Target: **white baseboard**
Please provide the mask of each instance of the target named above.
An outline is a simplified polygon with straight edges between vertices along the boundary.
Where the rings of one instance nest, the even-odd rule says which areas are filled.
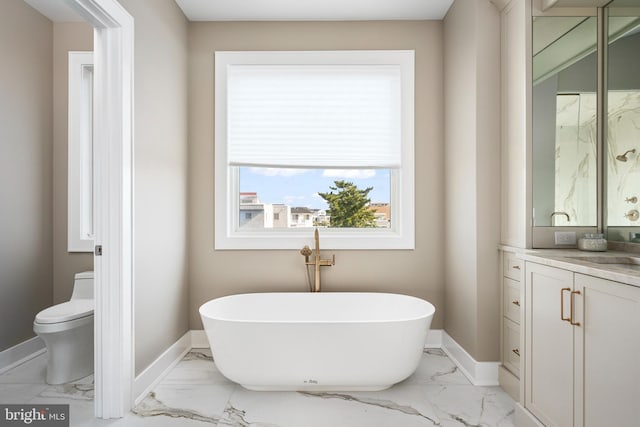
[[[498,374],[499,362],[478,362],[474,359],[451,337],[443,330],[433,329],[428,332],[425,344],[425,348],[442,348],[444,352],[448,355],[465,376],[475,385],[480,386],[498,386]],[[209,348],[209,344],[204,330],[191,330],[192,348]]]
[[[32,338],[3,351],[0,354],[0,374],[1,374],[35,357],[45,352],[46,349],[44,341],[40,337],[36,336]]]
[[[500,366],[500,362],[478,362],[470,355],[451,337],[443,330],[443,338],[442,349],[452,360],[458,367],[463,374],[470,380],[473,385],[480,386],[498,386],[498,370]]]
[[[425,344],[425,348],[441,348],[443,341],[443,336],[444,330],[434,330],[432,329],[428,332]]]
[[[135,395],[134,406],[140,403],[146,396],[166,375],[192,348],[192,335],[191,331],[187,331],[184,335],[153,362],[139,375],[135,378],[133,388],[133,397]]]
[[[192,348],[209,348],[210,346],[206,334],[204,330],[191,330],[191,342]]]

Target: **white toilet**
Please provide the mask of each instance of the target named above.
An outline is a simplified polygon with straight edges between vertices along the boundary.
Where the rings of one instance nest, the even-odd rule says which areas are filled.
[[[94,365],[94,271],[76,273],[71,299],[66,302],[52,306],[38,313],[34,322],[34,332],[44,340],[47,350],[47,359],[46,382],[50,384],[62,384],[85,377],[93,373]]]

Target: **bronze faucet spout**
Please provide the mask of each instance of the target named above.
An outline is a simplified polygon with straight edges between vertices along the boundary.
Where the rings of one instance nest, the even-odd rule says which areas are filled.
[[[313,288],[309,283],[312,292],[321,292],[321,285],[320,266],[330,266],[335,265],[335,255],[332,256],[332,259],[322,259],[320,254],[319,233],[318,229],[316,227],[314,234],[315,251],[313,251],[306,245],[300,252],[305,258],[305,265],[309,266],[313,264],[315,273],[314,280],[314,284]],[[310,262],[310,256],[313,252],[314,256],[314,260]]]

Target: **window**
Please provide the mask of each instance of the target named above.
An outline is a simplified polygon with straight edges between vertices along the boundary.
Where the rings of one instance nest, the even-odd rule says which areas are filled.
[[[93,52],[69,52],[68,119],[68,252],[94,252],[93,236],[93,122],[92,118],[93,108]]]
[[[314,226],[322,226],[321,238],[326,249],[414,249],[414,195],[413,122],[414,80],[413,51],[311,51],[307,52],[215,52],[215,249],[296,249],[308,243]],[[274,182],[272,188],[294,189],[304,176],[323,175],[350,182],[354,178],[379,177],[381,184],[375,186],[383,191],[366,207],[375,213],[385,205],[387,221],[374,221],[366,228],[332,228],[330,206],[312,206],[283,198],[274,201],[268,198],[269,186],[263,194],[245,185],[254,171],[262,171],[267,183]],[[243,224],[239,213],[250,205],[264,211],[291,212],[291,221],[262,221],[259,227]],[[330,191],[325,187],[314,190],[316,194]]]

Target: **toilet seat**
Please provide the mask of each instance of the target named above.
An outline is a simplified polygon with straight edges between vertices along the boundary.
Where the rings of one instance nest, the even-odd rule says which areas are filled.
[[[52,323],[39,323],[34,321],[33,325],[33,329],[36,334],[52,334],[69,331],[89,324],[93,324],[94,318],[93,312],[87,316],[69,321],[64,322]]]
[[[67,322],[89,316],[92,316],[94,311],[94,299],[72,299],[72,300],[59,304],[53,306],[39,312],[36,316],[35,323],[42,324],[51,324]]]

